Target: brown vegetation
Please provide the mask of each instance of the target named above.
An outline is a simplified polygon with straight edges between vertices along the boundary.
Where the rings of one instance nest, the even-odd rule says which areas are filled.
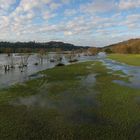
[[[88,51],[89,54],[92,55],[96,55],[99,51],[99,49],[94,47],[93,48],[89,48]]]
[[[107,52],[110,48],[110,52],[116,53],[129,54],[139,54],[140,52],[140,39],[132,39],[127,41],[126,41],[116,44],[108,46],[104,48],[105,52],[107,49]]]

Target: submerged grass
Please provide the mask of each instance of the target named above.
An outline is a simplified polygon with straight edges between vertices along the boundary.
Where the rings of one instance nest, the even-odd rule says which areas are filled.
[[[0,139],[5,140],[29,140],[33,139],[42,140],[94,140],[126,140],[128,139],[133,140],[140,139],[140,108],[139,104],[134,100],[140,96],[140,90],[122,86],[112,82],[114,80],[128,80],[128,77],[122,77],[118,75],[123,73],[120,71],[116,72],[109,70],[100,62],[90,61],[91,62],[86,62],[47,70],[42,72],[40,72],[46,76],[43,78],[35,79],[27,82],[22,85],[16,85],[4,90],[0,90]],[[96,81],[93,80],[93,85],[82,84],[84,78],[85,78],[89,75],[95,75]]]
[[[140,66],[140,54],[111,54],[107,57],[109,58],[120,62],[125,63],[129,65]]]

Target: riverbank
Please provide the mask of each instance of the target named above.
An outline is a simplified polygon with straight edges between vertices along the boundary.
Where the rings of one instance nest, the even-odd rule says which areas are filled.
[[[125,63],[129,65],[138,66],[140,66],[140,54],[112,54],[108,55],[108,59],[109,58],[120,62]]]
[[[90,140],[95,139],[100,140],[107,139],[116,140],[133,139],[140,138],[140,127],[139,129],[140,115],[140,90],[118,84],[112,81],[117,80],[128,81],[129,77],[122,72],[108,69],[101,62],[95,61],[89,61],[91,62],[86,62],[74,64],[66,66],[58,67],[40,72],[44,77],[28,81],[20,85],[16,85],[4,90],[0,90],[0,139],[12,140],[10,139],[19,140],[28,139],[70,140]]]

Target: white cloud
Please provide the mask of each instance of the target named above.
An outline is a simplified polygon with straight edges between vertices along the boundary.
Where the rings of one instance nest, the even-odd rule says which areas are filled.
[[[83,12],[92,13],[101,13],[110,11],[114,9],[116,9],[117,4],[116,4],[114,0],[106,0],[108,1],[104,0],[93,0],[92,2],[88,2],[88,3],[83,5],[82,3],[81,7],[81,11]]]
[[[65,16],[71,16],[75,15],[78,11],[75,9],[66,9],[64,13]]]
[[[6,9],[10,7],[11,5],[15,3],[15,0],[0,0],[0,8],[2,9]]]
[[[61,0],[61,2],[65,4],[69,4],[72,0]]]
[[[65,30],[64,35],[71,35],[74,34],[70,31],[66,31]]]
[[[20,4],[16,10],[18,11],[16,12],[26,12],[32,10],[34,8],[42,8],[42,6],[43,6],[50,3],[50,0],[21,0]]]
[[[140,7],[140,0],[120,0],[119,7],[121,10],[126,10]]]
[[[60,3],[54,3],[54,2],[49,5],[49,6],[51,10],[55,10],[59,8],[61,5]]]
[[[126,11],[126,10],[139,7],[140,0],[121,0],[117,3],[113,0],[97,0],[85,1],[84,4],[81,4],[71,7],[75,2],[74,0],[58,0],[60,1],[54,0],[21,0],[19,4],[16,8],[11,10],[16,0],[0,0],[0,29],[1,31],[0,35],[0,39],[17,40],[22,40],[20,41],[29,40],[47,41],[48,39],[52,39],[56,38],[59,40],[63,39],[63,41],[69,41],[76,44],[87,45],[93,44],[100,45],[110,44],[109,41],[118,41],[125,33],[125,36],[129,37],[135,33],[135,31],[140,29],[140,17],[139,13],[134,14],[133,12],[124,14],[121,13]],[[104,16],[100,16],[107,12],[111,12],[111,14]],[[64,18],[59,16],[63,14]],[[65,9],[57,10],[60,8],[64,8]],[[57,20],[49,20],[52,18]],[[94,38],[96,40],[93,42]],[[102,42],[99,41],[102,40]]]
[[[9,8],[10,9],[13,4],[15,4],[16,0],[0,0],[0,15],[2,15],[8,12]]]
[[[131,29],[135,29],[139,30],[140,26],[139,22],[140,24],[140,15],[138,14],[133,14],[131,15],[126,16],[125,20],[122,22],[122,25]]]
[[[51,18],[55,17],[57,15],[54,13],[49,12],[51,11],[46,11],[42,13],[43,19],[48,20]]]

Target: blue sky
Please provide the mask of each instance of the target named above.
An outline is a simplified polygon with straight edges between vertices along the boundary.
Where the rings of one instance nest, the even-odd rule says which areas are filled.
[[[140,0],[0,0],[0,41],[34,41],[45,42],[53,40],[54,41],[62,41],[72,43],[76,45],[96,46],[100,47],[132,38],[140,38]]]

